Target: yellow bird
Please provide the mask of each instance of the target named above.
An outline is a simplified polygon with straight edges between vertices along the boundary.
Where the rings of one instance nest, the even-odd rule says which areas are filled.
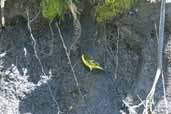
[[[82,54],[81,59],[84,65],[90,69],[91,72],[94,68],[95,69],[103,70],[103,69],[99,64],[94,61],[96,60],[88,60],[86,59],[84,54]]]

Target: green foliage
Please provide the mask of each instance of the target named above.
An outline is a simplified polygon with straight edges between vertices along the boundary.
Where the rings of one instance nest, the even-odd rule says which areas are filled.
[[[42,5],[41,3],[42,7],[42,15],[46,18],[50,20],[53,20],[55,16],[59,16],[59,17],[63,15],[64,11],[66,11],[67,7],[67,2],[66,4],[65,0],[42,0]]]
[[[101,23],[107,20],[113,18],[111,17],[117,16],[122,13],[123,13],[131,8],[131,7],[135,1],[136,0],[104,0],[104,3],[101,4],[100,2],[96,7],[96,21],[99,23]]]
[[[79,0],[42,0],[41,7],[42,5],[42,15],[46,18],[50,20],[51,20],[55,19],[53,18],[57,16],[61,17],[64,13],[65,12],[69,9],[69,6],[71,2],[78,3],[81,1]]]

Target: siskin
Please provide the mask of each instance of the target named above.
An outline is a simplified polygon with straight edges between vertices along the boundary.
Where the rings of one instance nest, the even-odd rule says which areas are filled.
[[[95,69],[103,70],[103,69],[99,64],[94,61],[96,60],[88,60],[86,59],[84,54],[82,54],[81,59],[84,65],[90,69],[91,72],[94,68]]]

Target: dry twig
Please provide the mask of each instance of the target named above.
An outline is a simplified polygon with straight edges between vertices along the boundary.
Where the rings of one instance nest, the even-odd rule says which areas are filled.
[[[160,77],[160,76],[163,72],[162,63],[163,65],[163,46],[164,36],[164,32],[165,16],[165,5],[166,0],[162,0],[161,5],[160,19],[159,28],[159,37],[158,46],[158,50],[157,69],[155,78],[151,89],[149,93],[146,98],[146,103],[145,108],[143,112],[145,114],[147,114],[152,113],[153,109],[152,108],[152,104],[154,99],[154,95],[157,83]]]
[[[65,51],[65,53],[67,57],[71,70],[72,71],[75,82],[78,89],[78,91],[82,98],[82,95],[78,81],[74,68],[71,62],[70,56],[67,48],[63,37],[61,31],[57,22],[56,21],[56,25],[60,36],[60,38],[62,42],[63,47]]]
[[[7,0],[1,0],[0,4],[1,6],[1,21],[2,27],[5,27],[5,20],[4,13],[5,1]]]
[[[115,80],[117,78],[118,66],[118,56],[119,44],[120,31],[118,27],[117,33],[118,31],[118,37],[116,47],[116,66],[114,76]]]
[[[30,33],[30,36],[34,44],[33,45],[35,56],[39,63],[41,67],[42,72],[44,76],[48,77],[45,72],[44,68],[40,59],[37,53],[36,46],[36,44],[37,46],[36,41],[33,35],[30,23],[29,11],[27,8],[27,13],[28,21],[27,19],[28,22],[27,23],[28,29]],[[56,101],[54,94],[53,96],[53,94],[52,89],[51,89],[49,84],[47,82],[47,86],[53,101],[54,101],[57,107],[57,112],[58,110],[57,114],[63,113],[60,111],[59,103],[58,105],[57,99]]]

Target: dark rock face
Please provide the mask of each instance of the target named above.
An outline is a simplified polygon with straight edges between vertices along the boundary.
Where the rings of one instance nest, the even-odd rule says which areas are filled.
[[[47,22],[40,15],[36,20],[31,23],[32,31],[36,41],[36,51],[40,61],[36,58],[34,47],[34,43],[30,36],[27,26],[27,18],[25,12],[24,6],[33,7],[30,11],[32,17],[37,13],[40,8],[39,5],[40,1],[26,1],[16,0],[14,1],[7,1],[7,7],[6,12],[9,12],[9,15],[6,14],[8,24],[5,29],[1,30],[0,43],[0,114],[57,114],[59,110],[66,114],[118,114],[122,111],[129,113],[128,107],[123,104],[123,99],[131,105],[134,105],[140,103],[139,97],[144,100],[149,91],[150,90],[155,76],[157,60],[157,40],[155,32],[154,24],[159,22],[159,4],[149,4],[143,1],[139,2],[133,10],[131,14],[121,16],[120,19],[116,18],[102,26],[96,25],[94,21],[93,12],[86,11],[80,16],[81,30],[81,35],[77,44],[77,48],[71,51],[70,56],[71,61],[78,79],[79,87],[82,95],[80,95],[65,53],[57,28],[54,23],[51,24],[54,34],[54,40]],[[62,34],[66,44],[67,48],[69,48],[74,40],[74,28],[72,19],[70,16],[66,16],[60,26]],[[170,104],[170,86],[170,40],[165,41],[166,46],[165,53],[167,59],[165,65],[164,63],[166,82],[166,90],[168,101]],[[83,65],[80,59],[82,53],[88,57],[97,60],[103,67],[105,71],[97,71],[95,70],[91,72]],[[156,89],[155,102],[156,107],[155,111],[159,114],[165,114],[164,107],[162,84],[161,79]],[[170,33],[169,28],[171,24],[170,20],[171,16],[166,16],[166,37],[170,38]],[[138,114],[142,112],[143,106],[136,110]],[[84,1],[85,6],[87,6],[86,1]],[[134,10],[138,11],[135,15]],[[169,15],[169,9],[166,15]],[[119,31],[119,39],[118,36],[118,29]],[[167,7],[170,8],[169,4]]]

